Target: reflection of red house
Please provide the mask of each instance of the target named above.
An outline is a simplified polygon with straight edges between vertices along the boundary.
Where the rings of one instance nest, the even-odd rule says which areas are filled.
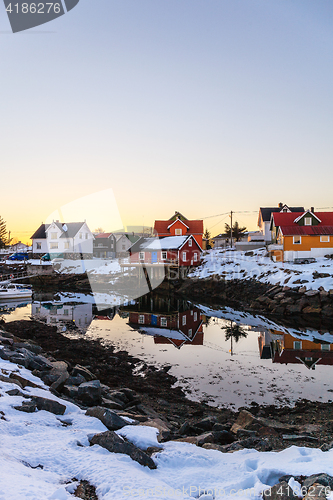
[[[193,235],[199,246],[202,248],[203,228],[203,220],[189,220],[178,212],[174,212],[176,213],[167,221],[159,220],[155,221],[154,229],[160,238],[170,236],[185,236]]]
[[[138,327],[146,334],[154,336],[154,344],[166,344],[171,343],[178,348],[185,344],[199,345],[203,345],[203,324],[200,313],[198,309],[188,310],[184,312],[168,313],[130,312],[129,317],[129,323]]]
[[[259,346],[262,360],[265,358],[265,350],[269,348],[273,362],[273,363],[288,364],[303,364],[310,369],[315,369],[315,365],[333,365],[333,344],[325,342],[315,342],[311,340],[297,338],[291,335],[275,331],[270,333],[263,343],[263,341],[259,339]],[[272,340],[274,336],[276,340]]]
[[[179,236],[167,237],[159,239],[155,238],[143,238],[133,245],[130,249],[130,260],[132,264],[143,262],[146,264],[171,264],[179,266],[195,266],[200,264],[200,257],[202,249],[192,235],[188,236]]]

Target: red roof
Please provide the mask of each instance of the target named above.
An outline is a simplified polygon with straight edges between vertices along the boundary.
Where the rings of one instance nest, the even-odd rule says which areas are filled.
[[[201,220],[185,220],[187,221],[182,223],[189,227],[188,233],[193,234],[198,234],[202,235],[203,233],[203,221]],[[170,235],[170,231],[167,227],[173,222],[169,220],[168,221],[156,220],[155,223],[154,228],[156,232],[160,235]]]
[[[95,238],[108,238],[113,234],[111,233],[99,233],[101,234],[95,235]]]
[[[296,212],[292,213],[272,213],[273,221],[275,226],[280,228],[281,231],[284,236],[299,235],[333,235],[333,212],[314,212],[313,214],[321,221],[319,224],[310,226],[301,226],[294,221],[301,216],[307,214],[307,212]]]

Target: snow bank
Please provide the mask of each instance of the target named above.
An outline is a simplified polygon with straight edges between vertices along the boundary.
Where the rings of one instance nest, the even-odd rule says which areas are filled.
[[[192,271],[189,275],[189,277],[202,279],[216,277],[222,277],[226,280],[247,280],[253,278],[260,282],[275,285],[287,285],[291,287],[304,286],[308,289],[317,289],[322,286],[327,291],[333,288],[333,260],[322,258],[318,258],[316,262],[308,264],[275,263],[266,256],[266,250],[253,251],[253,256],[245,255],[245,252],[227,250],[213,249],[204,253],[202,264]],[[321,274],[326,273],[327,277],[315,277],[317,273]]]

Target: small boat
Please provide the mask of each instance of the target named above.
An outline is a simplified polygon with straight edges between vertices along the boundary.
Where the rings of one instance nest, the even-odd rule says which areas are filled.
[[[27,298],[32,296],[32,290],[27,285],[15,284],[9,283],[11,284],[1,285],[0,288],[0,300],[13,299]]]

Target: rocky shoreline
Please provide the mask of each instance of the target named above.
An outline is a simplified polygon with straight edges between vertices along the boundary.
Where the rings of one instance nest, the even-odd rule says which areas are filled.
[[[14,321],[0,324],[0,344],[4,345],[0,352],[0,356],[28,368],[46,384],[54,394],[98,415],[102,408],[121,418],[127,417],[142,423],[153,422],[160,430],[159,441],[177,440],[192,443],[207,449],[214,449],[225,453],[247,448],[253,448],[259,451],[281,450],[293,445],[320,448],[325,452],[333,447],[333,403],[321,403],[302,400],[296,403],[295,407],[260,406],[254,403],[248,408],[243,408],[236,412],[228,408],[213,408],[205,404],[189,401],[179,387],[174,388],[175,378],[169,375],[167,366],[161,369],[143,364],[140,360],[95,340],[71,339],[59,333],[55,327],[50,327],[36,321]],[[39,401],[30,400],[23,411],[35,411]]]

